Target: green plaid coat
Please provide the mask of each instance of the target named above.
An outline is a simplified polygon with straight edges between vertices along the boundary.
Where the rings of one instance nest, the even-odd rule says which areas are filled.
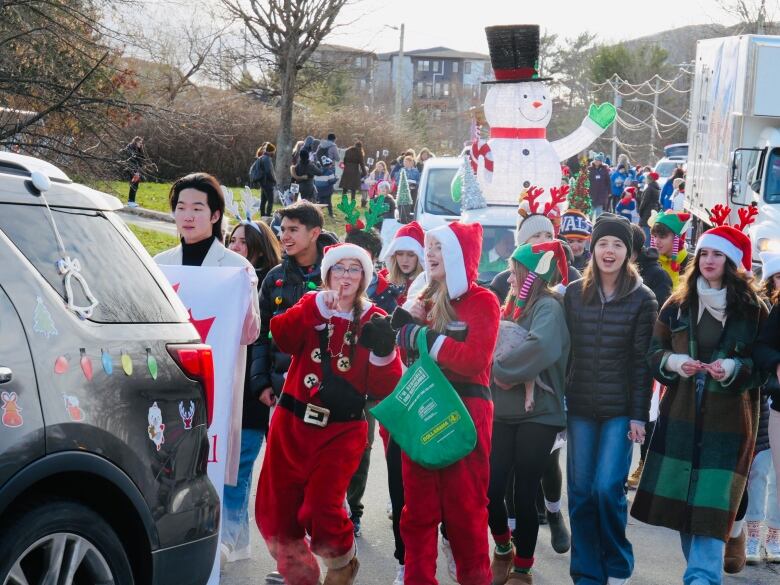
[[[697,316],[697,306],[681,313],[677,304],[669,302],[663,308],[655,325],[648,357],[654,377],[669,388],[660,404],[659,416],[649,447],[642,476],[630,514],[641,521],[690,534],[708,536],[727,541],[746,483],[755,444],[759,414],[758,390],[761,380],[751,358],[753,345],[766,312],[764,306],[750,305],[743,316],[728,318],[713,360],[730,357],[736,361],[736,368],[730,379],[719,382],[707,377],[700,409],[697,413],[695,378],[685,379],[664,370],[662,366],[671,353],[689,354],[689,323]],[[709,361],[710,356],[696,356],[703,361]]]

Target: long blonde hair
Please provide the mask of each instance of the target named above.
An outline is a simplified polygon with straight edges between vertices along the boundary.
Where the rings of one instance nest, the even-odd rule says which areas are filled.
[[[431,281],[423,291],[420,296],[427,307],[430,302],[429,320],[431,327],[438,332],[443,333],[451,322],[457,320],[457,316],[450,302],[450,299],[445,282],[435,281]]]
[[[422,262],[420,260],[417,256],[417,263],[415,269],[408,275],[402,272],[396,259],[396,255],[395,253],[388,257],[386,262],[388,269],[389,280],[392,284],[399,285],[406,285],[408,280],[416,278],[423,270]]]

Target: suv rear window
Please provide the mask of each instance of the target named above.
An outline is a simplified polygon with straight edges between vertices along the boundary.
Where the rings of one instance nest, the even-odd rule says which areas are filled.
[[[103,323],[140,323],[175,322],[179,320],[176,313],[155,279],[127,241],[101,211],[52,207],[53,216],[58,227],[68,256],[79,259],[82,274],[99,303],[90,320]],[[65,299],[64,278],[57,272],[56,263],[61,256],[44,206],[0,204],[0,228],[54,289]],[[71,281],[76,305],[83,306],[88,304],[78,283]]]
[[[461,213],[460,203],[453,201],[451,193],[451,183],[457,171],[455,168],[450,169],[444,168],[439,169],[430,169],[427,176],[427,181],[425,184],[425,211],[432,214],[439,215],[448,215],[459,216]]]

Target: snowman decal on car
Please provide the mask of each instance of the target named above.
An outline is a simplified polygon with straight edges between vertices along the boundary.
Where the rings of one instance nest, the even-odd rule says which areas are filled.
[[[532,187],[541,188],[546,196],[561,186],[561,162],[586,149],[612,124],[617,114],[613,104],[590,105],[587,117],[572,134],[553,142],[547,140],[546,130],[552,115],[552,99],[545,83],[550,78],[540,78],[538,72],[540,34],[538,25],[503,25],[486,28],[491,60],[496,80],[483,83],[491,84],[484,101],[484,115],[490,127],[490,137],[488,141],[479,140],[473,144],[471,153],[472,167],[476,172],[486,200],[491,203],[517,204],[519,193]]]

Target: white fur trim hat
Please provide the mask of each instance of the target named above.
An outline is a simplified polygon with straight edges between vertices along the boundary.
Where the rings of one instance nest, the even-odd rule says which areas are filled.
[[[466,293],[477,278],[479,261],[482,248],[483,232],[482,225],[477,223],[471,224],[466,224],[459,222],[455,222],[432,229],[425,234],[426,244],[432,237],[440,243],[446,278],[446,285],[450,299],[456,299]],[[426,262],[426,274],[430,270]]]
[[[343,260],[352,259],[359,261],[363,269],[363,289],[368,288],[372,278],[374,267],[370,257],[367,251],[357,245],[346,243],[340,243],[328,246],[324,250],[324,255],[321,266],[321,276],[324,284],[327,280],[328,272],[334,265]]]
[[[762,263],[762,279],[765,281],[770,279],[776,274],[780,273],[780,253],[776,252],[761,252],[760,256]]]
[[[749,273],[752,268],[752,247],[750,239],[745,234],[731,226],[718,226],[703,233],[697,242],[696,249],[697,254],[702,248],[708,248],[721,252],[734,263],[737,267],[742,267]]]
[[[408,251],[413,252],[417,255],[421,266],[424,266],[424,233],[418,222],[414,221],[402,226],[397,232],[393,239],[380,259],[384,261],[389,258],[398,251]]]

